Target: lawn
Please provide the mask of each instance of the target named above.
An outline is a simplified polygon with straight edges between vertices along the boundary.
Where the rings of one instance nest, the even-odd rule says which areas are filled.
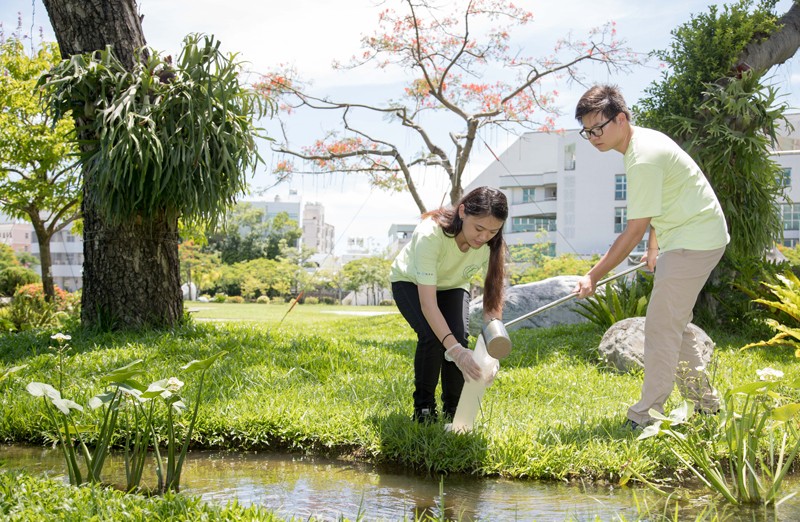
[[[650,479],[669,477],[682,466],[658,440],[636,441],[636,434],[622,428],[626,408],[638,398],[642,374],[620,374],[604,366],[595,350],[603,332],[589,324],[512,331],[514,350],[503,362],[495,384],[486,393],[476,431],[466,436],[444,432],[442,424],[418,425],[410,420],[412,408],[414,334],[393,307],[353,307],[298,305],[286,316],[289,305],[191,303],[193,322],[172,331],[104,334],[75,330],[64,363],[64,396],[83,405],[102,389],[98,379],[106,372],[142,358],[151,381],[174,376],[186,380],[185,397],[190,406],[196,401],[196,382],[179,369],[193,359],[204,359],[220,351],[228,352],[210,370],[201,400],[200,416],[193,437],[193,447],[303,452],[394,464],[424,472],[463,472],[477,475],[560,480],[618,480],[629,468]],[[25,385],[33,380],[55,384],[61,374],[48,331],[0,336],[0,366],[29,365],[0,385],[0,441],[49,443],[53,429],[39,413],[42,404],[25,392]],[[713,365],[715,385],[722,391],[756,379],[756,370],[768,366],[785,371],[787,380],[800,377],[800,366],[790,350],[771,349],[738,350],[752,338],[709,331],[718,344]],[[667,409],[679,403],[678,393],[673,394]],[[98,413],[83,412],[87,424]],[[396,312],[379,315],[360,315],[364,312]]]

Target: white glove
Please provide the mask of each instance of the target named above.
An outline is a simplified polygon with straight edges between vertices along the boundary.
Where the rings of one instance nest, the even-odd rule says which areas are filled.
[[[491,386],[493,383],[499,370],[499,361],[495,361],[493,365],[488,370],[489,375],[485,377],[485,383],[487,388]]]
[[[445,358],[455,363],[462,373],[466,381],[473,380],[479,380],[482,376],[482,372],[480,367],[474,360],[472,351],[465,348],[457,343],[446,350],[445,354]]]

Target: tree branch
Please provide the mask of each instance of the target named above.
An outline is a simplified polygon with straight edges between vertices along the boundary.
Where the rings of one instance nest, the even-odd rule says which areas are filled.
[[[746,67],[760,72],[764,72],[775,65],[783,64],[795,55],[800,45],[800,1],[795,0],[790,9],[777,21],[781,28],[764,40],[751,42],[745,48],[738,60],[737,70],[741,70]]]

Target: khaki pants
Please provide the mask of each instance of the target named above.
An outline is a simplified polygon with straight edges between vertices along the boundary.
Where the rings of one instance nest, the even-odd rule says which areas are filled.
[[[628,409],[627,418],[643,426],[652,420],[648,412],[651,408],[663,413],[663,406],[673,389],[676,380],[683,397],[694,401],[697,409],[713,413],[719,409],[719,398],[709,383],[694,334],[687,327],[692,318],[692,311],[700,291],[724,252],[725,247],[714,250],[705,251],[679,249],[665,252],[658,256],[653,289],[647,311],[645,325],[644,360],[645,373],[640,400]]]

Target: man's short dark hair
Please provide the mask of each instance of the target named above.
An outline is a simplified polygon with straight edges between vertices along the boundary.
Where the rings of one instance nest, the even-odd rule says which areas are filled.
[[[631,114],[621,93],[618,87],[613,85],[595,85],[583,94],[576,107],[575,116],[578,122],[582,122],[582,118],[587,115],[599,112],[607,119],[614,118],[618,113],[623,113],[630,122]]]

